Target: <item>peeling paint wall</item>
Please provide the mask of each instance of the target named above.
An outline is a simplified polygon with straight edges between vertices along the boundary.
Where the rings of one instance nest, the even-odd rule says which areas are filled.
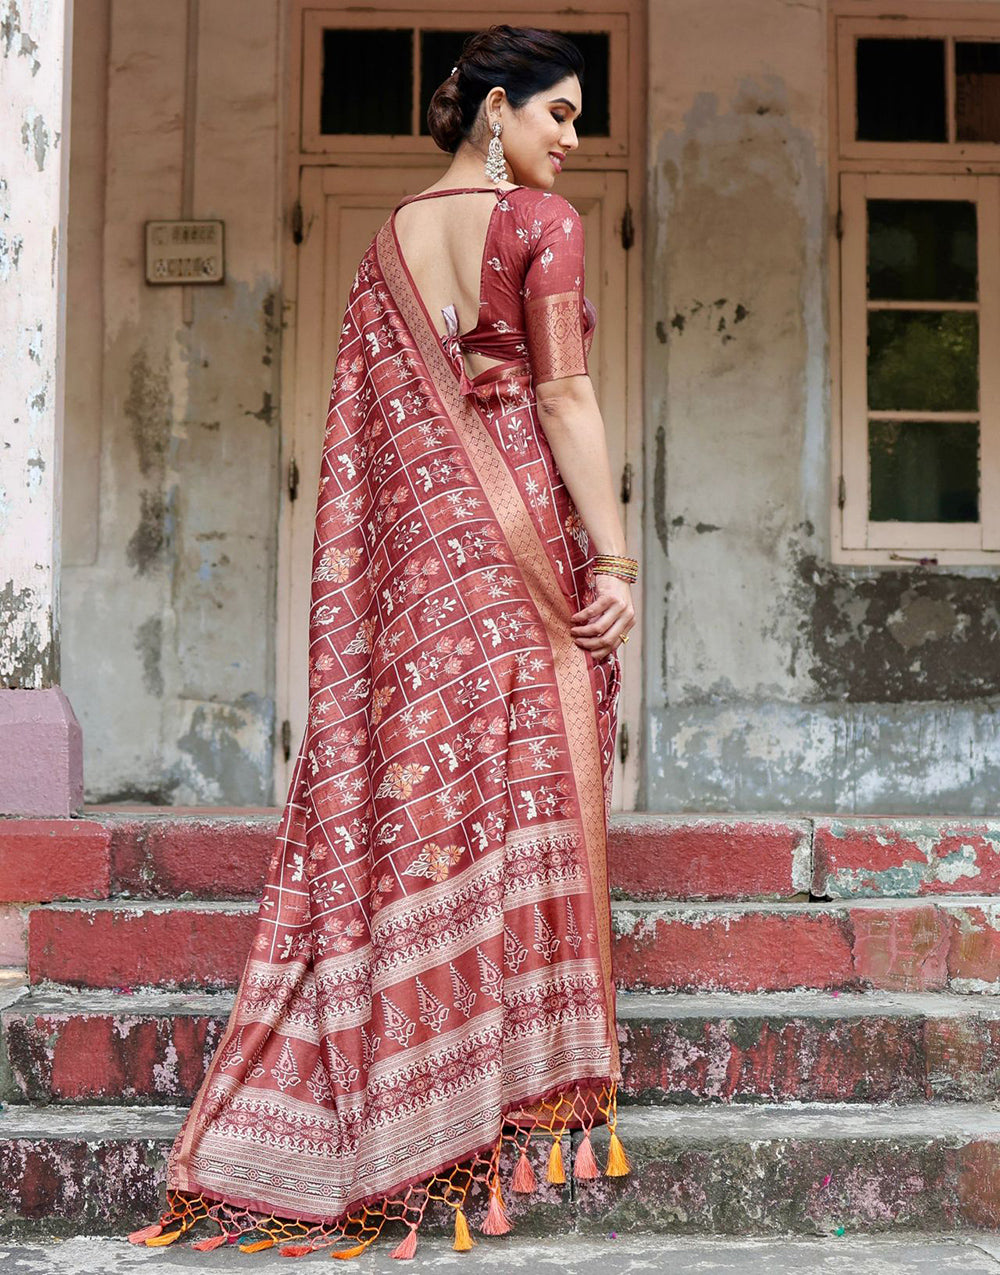
[[[72,21],[72,0],[0,0],[0,365],[4,370],[0,382],[0,689],[43,689],[59,682],[59,632],[58,570],[65,294],[63,290],[66,249],[68,167],[64,139],[69,117],[67,40]]]
[[[828,386],[827,215],[827,11],[823,0],[658,0],[650,5],[647,350],[646,739],[644,808],[668,810],[816,810],[900,813],[983,813],[995,809],[1000,771],[1000,587],[990,569],[888,570],[830,565],[830,412]]]
[[[74,57],[81,110],[72,145],[81,162],[71,179],[71,232],[80,257],[72,262],[69,344],[71,394],[67,427],[83,488],[74,503],[67,498],[66,567],[63,573],[63,685],[83,726],[87,800],[258,806],[270,802],[274,719],[273,658],[278,491],[279,427],[275,412],[260,407],[279,400],[279,176],[278,132],[282,103],[279,0],[214,0],[200,5],[192,215],[225,220],[226,282],[193,289],[193,323],[184,323],[181,289],[144,283],[144,221],[182,217],[187,4],[142,0],[89,0],[90,22],[78,25]]]

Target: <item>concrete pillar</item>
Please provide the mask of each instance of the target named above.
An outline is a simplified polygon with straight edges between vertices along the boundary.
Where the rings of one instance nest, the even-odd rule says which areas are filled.
[[[58,597],[65,320],[72,0],[0,0],[0,367],[0,650],[0,814],[68,814],[82,802],[82,754],[79,725],[59,686],[59,630]]]

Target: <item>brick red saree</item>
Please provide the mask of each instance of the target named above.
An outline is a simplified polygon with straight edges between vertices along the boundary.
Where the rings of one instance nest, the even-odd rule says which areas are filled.
[[[438,336],[402,259],[391,217],[360,263],[345,314],[325,435],[315,537],[310,625],[310,710],[248,960],[229,1025],[169,1160],[167,1213],[133,1239],[167,1244],[205,1216],[218,1225],[201,1249],[240,1237],[248,1249],[282,1243],[290,1254],[346,1240],[359,1253],[391,1218],[410,1227],[395,1255],[409,1256],[429,1198],[455,1209],[456,1248],[471,1245],[463,1206],[488,1234],[509,1229],[500,1181],[514,1157],[513,1191],[534,1190],[531,1140],[549,1149],[546,1178],[565,1182],[560,1134],[571,1127],[588,1131],[573,1165],[577,1176],[597,1176],[588,1129],[614,1120],[619,1070],[605,846],[619,683],[617,655],[598,662],[570,638],[571,616],[595,596],[589,540],[540,428],[534,400],[534,364],[566,367],[567,338],[581,340],[582,261],[529,290],[528,331],[504,364],[470,380],[453,342]],[[517,188],[508,203],[514,271],[545,255],[546,209],[538,192]],[[629,1171],[614,1136],[607,1173]],[[567,220],[569,205],[559,199],[547,217]]]

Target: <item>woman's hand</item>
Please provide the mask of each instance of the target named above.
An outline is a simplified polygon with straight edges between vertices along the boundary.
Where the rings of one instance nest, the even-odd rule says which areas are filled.
[[[595,573],[597,596],[594,602],[572,616],[574,623],[570,632],[578,645],[589,651],[599,660],[603,659],[621,644],[621,636],[633,627],[635,614],[628,582],[618,577],[601,573]]]

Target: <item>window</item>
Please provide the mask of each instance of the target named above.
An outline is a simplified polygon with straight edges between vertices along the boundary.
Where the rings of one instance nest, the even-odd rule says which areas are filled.
[[[309,10],[304,16],[302,148],[305,153],[378,151],[426,153],[430,145],[425,116],[432,93],[454,66],[465,40],[472,32],[465,12],[421,10],[419,26],[410,13],[344,10],[334,11]],[[588,139],[588,156],[624,155],[628,152],[627,56],[627,18],[617,13],[587,15],[566,12],[551,26],[574,39],[586,60],[585,95],[578,133]]]
[[[948,30],[942,22],[841,18],[837,20],[839,133],[835,145],[839,269],[836,292],[839,363],[835,400],[838,427],[834,527],[835,557],[843,561],[878,563],[934,558],[952,563],[996,561],[1000,546],[1000,230],[1000,24],[967,23]]]

